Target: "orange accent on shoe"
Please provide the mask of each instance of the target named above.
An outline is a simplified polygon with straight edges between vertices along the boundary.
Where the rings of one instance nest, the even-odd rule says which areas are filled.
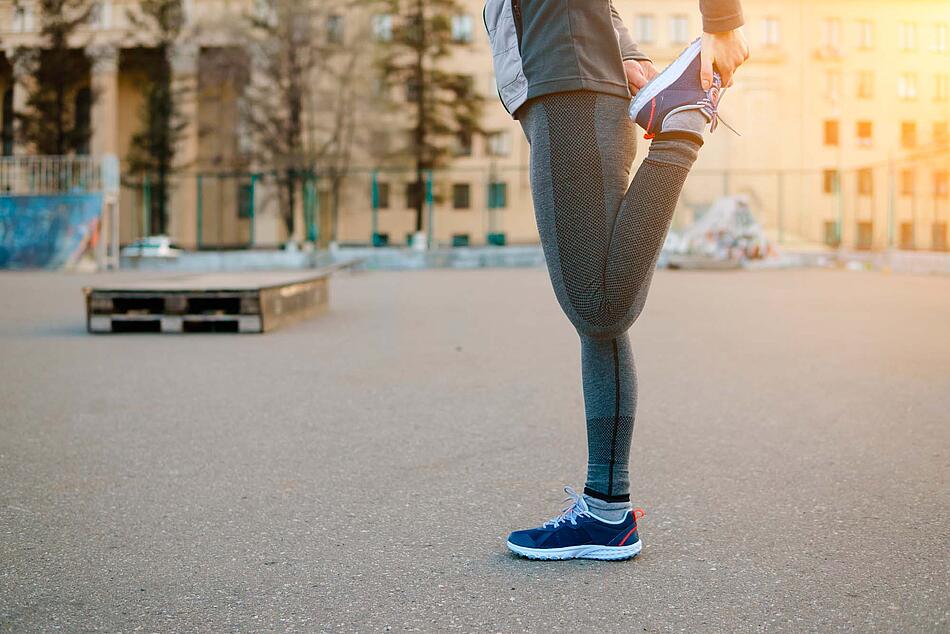
[[[624,545],[629,537],[637,530],[637,526],[635,522],[633,526],[630,530],[624,537],[618,545],[618,547]]]
[[[631,535],[638,529],[637,520],[638,520],[645,516],[645,512],[642,508],[636,507],[632,511],[634,518],[634,523],[632,527],[624,537],[618,545],[619,546],[623,546]]]
[[[651,106],[650,113],[646,128],[646,134],[644,135],[644,139],[653,139],[654,134],[650,132],[653,123],[653,119],[655,115],[656,101],[655,96],[651,101]]]

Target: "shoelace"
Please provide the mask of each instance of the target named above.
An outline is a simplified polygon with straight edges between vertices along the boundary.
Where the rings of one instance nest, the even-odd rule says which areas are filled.
[[[718,112],[718,104],[727,89],[721,87],[721,78],[718,73],[713,73],[713,84],[710,89],[706,92],[706,97],[700,100],[699,103],[710,118],[710,133],[714,132],[720,122],[728,129],[738,136],[742,135],[723,119],[722,119]]]
[[[565,486],[564,491],[569,495],[564,501],[568,503],[560,515],[544,523],[542,526],[546,526],[551,525],[556,528],[563,523],[569,522],[575,525],[578,517],[586,516],[590,516],[588,505],[581,495],[569,486]]]

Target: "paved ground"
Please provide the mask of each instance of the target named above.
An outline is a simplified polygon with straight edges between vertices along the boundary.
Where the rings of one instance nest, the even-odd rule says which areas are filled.
[[[835,272],[660,273],[635,336],[642,392],[632,467],[636,502],[646,508],[643,556],[632,562],[530,562],[513,558],[502,548],[505,533],[556,514],[565,482],[581,486],[585,454],[577,343],[540,269],[345,274],[333,280],[333,310],[319,319],[269,335],[91,336],[84,333],[79,289],[90,277],[42,274],[0,274],[0,630],[63,630],[545,631],[635,631],[818,630],[945,631],[950,627],[950,279]]]

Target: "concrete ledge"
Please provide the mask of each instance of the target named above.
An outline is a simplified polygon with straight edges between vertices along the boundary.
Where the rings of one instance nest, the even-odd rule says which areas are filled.
[[[128,270],[183,272],[216,272],[315,268],[352,263],[357,268],[369,270],[394,270],[442,268],[529,267],[544,265],[544,259],[540,246],[508,246],[504,247],[471,247],[439,248],[421,251],[405,247],[335,247],[328,251],[251,250],[182,252],[179,256],[167,258],[126,256],[121,258],[121,269]]]
[[[423,251],[406,248],[385,247],[381,248],[340,248],[330,252],[334,259],[360,259],[357,268],[371,270],[395,270],[443,268],[467,269],[488,268],[535,267],[544,265],[544,257],[540,246],[507,246],[505,247],[471,247],[437,248]]]

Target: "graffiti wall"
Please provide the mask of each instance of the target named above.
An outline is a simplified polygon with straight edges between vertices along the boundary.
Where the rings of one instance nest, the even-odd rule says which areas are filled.
[[[97,224],[102,208],[102,194],[78,193],[74,194],[0,196],[0,268],[59,268],[77,257],[89,242]]]

